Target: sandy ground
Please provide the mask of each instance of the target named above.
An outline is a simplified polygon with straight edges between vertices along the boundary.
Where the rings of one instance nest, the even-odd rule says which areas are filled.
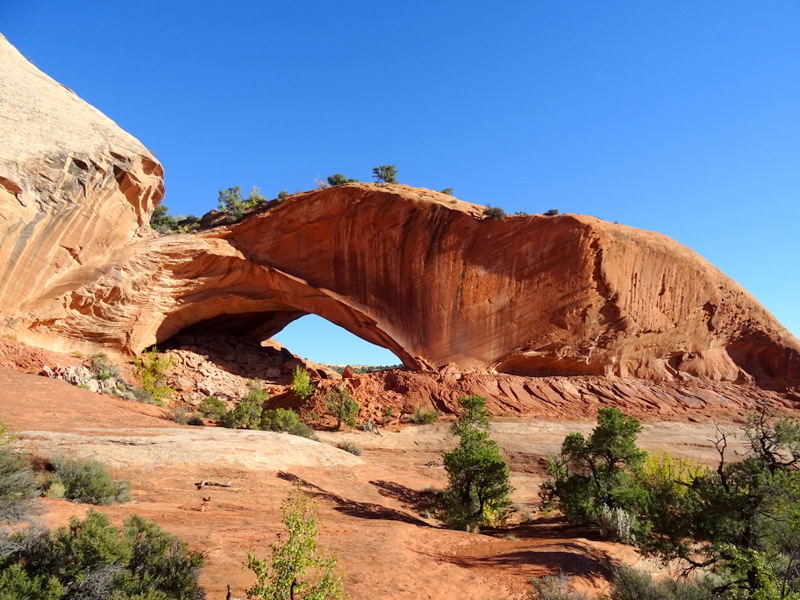
[[[102,460],[117,477],[129,479],[133,487],[133,502],[103,509],[115,522],[136,512],[183,537],[207,556],[202,578],[210,600],[223,599],[229,581],[239,598],[254,579],[244,565],[249,548],[266,557],[281,528],[280,503],[295,485],[301,485],[318,502],[321,525],[320,544],[338,555],[351,599],[527,599],[530,577],[561,572],[574,576],[577,586],[593,591],[604,590],[605,579],[614,563],[635,563],[640,559],[626,546],[598,541],[589,531],[569,527],[537,514],[538,488],[543,478],[546,456],[557,451],[565,435],[572,431],[590,432],[593,422],[502,419],[493,424],[493,437],[498,441],[512,469],[513,499],[520,511],[507,528],[479,535],[447,530],[425,512],[426,489],[447,483],[440,454],[456,444],[445,423],[380,430],[380,434],[361,432],[320,432],[320,443],[282,434],[180,426],[163,419],[163,409],[109,398],[56,381],[0,369],[0,418],[18,430],[18,445],[39,457],[62,455]],[[659,449],[709,462],[714,460],[715,424],[653,422],[646,424],[639,443],[649,450]],[[52,526],[64,524],[71,515],[83,515],[89,507],[60,500],[43,499],[43,518]],[[365,450],[359,458],[334,447],[342,441],[351,441]],[[196,487],[203,480],[225,483],[232,487]],[[534,520],[519,524],[524,512],[529,512]]]

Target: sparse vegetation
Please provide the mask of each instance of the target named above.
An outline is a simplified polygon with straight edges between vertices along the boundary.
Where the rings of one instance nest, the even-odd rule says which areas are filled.
[[[219,190],[218,203],[219,209],[227,212],[227,218],[229,223],[238,222],[244,215],[245,210],[256,206],[266,201],[266,197],[261,194],[259,188],[254,186],[246,199],[242,197],[240,186],[235,186],[224,190]]]
[[[34,498],[39,495],[39,490],[33,473],[26,457],[15,452],[9,447],[14,438],[9,431],[8,425],[0,422],[0,523],[7,522],[16,522],[28,518],[32,512]]]
[[[427,410],[429,409],[421,404],[416,406],[414,412],[410,415],[408,417],[409,422],[420,425],[425,424],[431,424],[436,422],[439,417],[439,413],[434,409]]]
[[[447,195],[453,195],[454,189],[453,187],[449,187],[441,190],[440,189],[440,193]]]
[[[325,600],[341,600],[347,598],[341,578],[336,572],[337,559],[332,555],[324,555],[317,550],[318,520],[315,504],[299,487],[282,504],[283,523],[286,531],[271,548],[271,560],[259,559],[252,550],[248,554],[248,567],[256,574],[256,582],[247,592],[249,598],[264,600],[287,600],[298,598]]]
[[[126,481],[114,480],[103,464],[97,461],[71,460],[64,457],[56,457],[51,460],[52,473],[50,485],[56,484],[63,486],[64,492],[63,497],[68,500],[80,503],[106,506],[112,504],[130,501],[130,484]]]
[[[338,448],[356,456],[361,456],[363,453],[363,449],[359,446],[353,442],[349,441],[343,441],[337,444]]]
[[[203,399],[198,406],[198,409],[201,414],[207,418],[216,420],[223,419],[227,413],[227,407],[225,403],[214,395],[212,395]]]
[[[334,186],[341,185],[349,183],[357,183],[358,179],[348,178],[342,173],[337,173],[327,177],[327,182],[329,186]]]
[[[723,599],[719,594],[715,594],[709,581],[702,585],[696,585],[666,577],[661,578],[655,582],[650,574],[633,568],[623,566],[615,570],[612,582],[612,600],[708,600]],[[759,596],[752,599],[763,598],[767,597]],[[734,600],[735,596],[729,599]]]
[[[168,214],[168,207],[164,205],[158,205],[153,211],[150,221],[151,228],[163,234],[174,233],[191,233],[195,231],[199,228],[200,221],[196,216],[192,215],[187,216],[179,215],[176,217]]]
[[[305,400],[312,396],[315,390],[315,386],[311,382],[309,371],[298,365],[293,371],[292,376],[292,388],[295,393],[300,399]]]
[[[544,215],[549,216],[556,216],[559,214],[559,210],[555,209],[548,209],[544,214]]]
[[[800,544],[800,424],[784,418],[778,419],[763,411],[750,417],[742,433],[750,449],[735,462],[728,462],[727,449],[730,435],[720,429],[714,442],[720,459],[714,469],[663,457],[645,463],[645,454],[634,445],[640,426],[636,420],[625,417],[618,409],[601,409],[597,426],[588,439],[574,433],[565,438],[560,456],[549,462],[550,479],[543,485],[543,497],[558,501],[557,505],[571,520],[602,525],[611,537],[631,539],[647,555],[684,565],[687,572],[696,569],[713,575],[712,593],[693,597],[694,591],[679,590],[681,598],[770,599],[781,600],[800,597],[800,573],[796,567]],[[634,594],[617,598],[670,597],[654,592],[648,597],[641,590],[650,585],[631,576]]]
[[[490,205],[487,205],[483,213],[488,219],[504,221],[506,217],[505,211],[499,207],[494,207]]]
[[[378,182],[393,184],[398,184],[397,175],[397,169],[395,165],[381,165],[372,169],[373,173],[373,177]]]
[[[563,574],[555,576],[546,576],[543,578],[534,578],[531,580],[533,600],[589,600],[589,596],[583,592],[577,592],[569,589],[569,578]]]
[[[360,410],[360,405],[352,398],[349,389],[345,386],[332,389],[326,396],[326,407],[329,413],[337,418],[337,429],[341,429],[343,423],[352,428],[356,426],[358,414]]]
[[[262,430],[278,432],[283,432],[317,441],[317,437],[315,431],[308,425],[302,422],[298,414],[291,409],[276,408],[278,409],[267,409],[263,411],[260,424]]]
[[[246,397],[235,404],[234,408],[227,413],[223,420],[223,425],[229,428],[260,429],[264,404],[269,398],[269,394],[261,386],[260,381],[256,380],[252,380],[248,382],[248,393]]]
[[[509,482],[509,468],[500,455],[498,444],[489,438],[489,414],[485,407],[486,399],[479,396],[460,397],[459,402],[462,412],[456,423],[451,426],[451,433],[460,437],[459,446],[443,455],[444,465],[448,475],[449,483],[442,496],[444,520],[450,527],[475,532],[482,526],[493,525],[504,520],[508,512],[512,488]]]
[[[530,215],[527,212],[523,211],[517,211],[513,214],[516,216],[520,216],[525,217]]]
[[[198,583],[199,571],[203,563],[202,554],[187,549],[185,542],[136,514],[126,518],[122,528],[112,527],[107,516],[92,510],[83,520],[73,516],[69,525],[51,532],[34,527],[0,536],[0,597],[4,600],[101,600],[201,600],[206,597]]]
[[[101,353],[93,355],[90,360],[90,369],[96,379],[101,380],[115,379],[122,380],[122,376],[118,365],[111,363],[106,355]]]
[[[189,413],[185,407],[172,407],[168,412],[166,418],[178,424],[187,425],[190,417]]]
[[[151,403],[163,406],[164,402],[171,397],[175,390],[166,384],[167,377],[166,372],[172,365],[172,359],[160,356],[156,349],[144,352],[139,356],[133,358],[134,373],[141,383],[141,388],[147,395]]]

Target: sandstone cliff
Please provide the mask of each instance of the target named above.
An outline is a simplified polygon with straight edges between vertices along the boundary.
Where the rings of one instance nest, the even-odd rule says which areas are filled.
[[[744,290],[696,254],[665,236],[579,215],[512,217],[501,221],[484,218],[482,208],[427,190],[380,184],[353,184],[306,192],[263,207],[240,222],[194,235],[153,236],[145,224],[163,192],[160,166],[145,148],[76,96],[39,72],[2,39],[0,45],[0,133],[7,142],[0,151],[0,257],[3,270],[0,302],[5,328],[23,340],[58,350],[136,352],[181,332],[216,332],[263,341],[303,314],[315,313],[396,354],[408,368],[422,370],[454,363],[459,369],[486,368],[521,375],[571,375],[635,377],[660,380],[701,378],[789,386],[800,382],[800,343]]]
[[[150,213],[163,196],[162,169],[151,153],[104,115],[80,99],[71,91],[39,71],[0,35],[0,226],[0,312],[10,321],[29,297],[49,294],[52,279],[129,242],[140,233],[150,234],[147,227]]]

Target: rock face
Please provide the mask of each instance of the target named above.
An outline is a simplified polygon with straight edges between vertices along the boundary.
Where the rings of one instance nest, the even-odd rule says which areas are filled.
[[[6,327],[21,339],[56,350],[134,352],[182,333],[217,333],[264,341],[295,319],[313,312],[371,342],[392,350],[410,369],[425,370],[453,363],[458,369],[485,368],[520,375],[569,375],[633,377],[661,380],[701,378],[789,386],[800,382],[800,343],[745,291],[692,251],[661,235],[578,215],[485,218],[482,208],[427,190],[384,184],[350,184],[298,194],[262,207],[238,223],[191,235],[155,237],[145,229],[150,212],[162,196],[161,167],[145,149],[106,118],[28,64],[3,40],[0,55],[0,126],[6,143],[0,155],[0,256],[4,270],[0,304]],[[26,98],[42,98],[35,113]]]
[[[0,309],[7,320],[30,298],[52,293],[52,280],[94,260],[142,235],[152,235],[148,230],[149,215],[163,196],[162,168],[149,151],[104,115],[80,99],[71,91],[42,73],[19,54],[4,37],[0,37],[0,203]]]

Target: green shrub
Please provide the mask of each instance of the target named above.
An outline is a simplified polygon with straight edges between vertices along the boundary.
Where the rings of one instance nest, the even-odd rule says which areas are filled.
[[[351,427],[355,427],[357,423],[357,417],[360,410],[360,406],[352,397],[347,387],[342,387],[331,390],[326,397],[326,407],[330,414],[337,418],[337,429],[341,429],[343,423]]]
[[[397,175],[397,169],[395,165],[382,165],[373,168],[373,177],[379,182],[394,184],[398,184]]]
[[[420,424],[431,424],[436,422],[439,417],[439,413],[434,409],[428,411],[423,405],[417,405],[413,414],[409,415],[408,419],[411,423]]]
[[[633,515],[640,515],[647,501],[647,494],[641,485],[643,465],[647,454],[636,447],[636,435],[641,431],[641,424],[634,418],[628,418],[616,406],[599,409],[597,426],[588,438],[579,433],[570,433],[562,443],[560,455],[550,459],[547,466],[548,476],[541,489],[541,495],[545,506],[557,506],[570,522],[599,525],[602,514],[606,513],[606,522],[612,531],[611,520],[626,517],[609,515],[609,511],[623,511]],[[646,522],[637,523],[629,533],[629,540],[637,534],[646,535]]]
[[[107,516],[91,510],[85,519],[71,518],[69,526],[50,531],[29,529],[6,536],[1,540],[6,551],[0,555],[0,599],[64,600],[201,600],[206,596],[198,584],[199,571],[203,561],[201,553],[188,550],[185,542],[136,515],[126,518],[122,528],[111,527]]]
[[[188,425],[195,426],[205,426],[205,423],[203,419],[200,415],[196,414],[193,414],[189,419],[187,423]]]
[[[33,508],[34,498],[39,495],[39,490],[33,473],[26,457],[15,452],[8,446],[15,438],[9,433],[7,424],[0,423],[0,522],[17,522],[29,518]]]
[[[227,412],[227,408],[226,404],[215,396],[211,395],[203,399],[199,404],[198,409],[201,414],[207,418],[218,420],[223,418]]]
[[[267,431],[284,432],[314,440],[318,440],[315,431],[309,426],[301,421],[299,415],[295,412],[289,409],[278,408],[264,410],[262,414],[260,428]]]
[[[261,387],[261,382],[258,380],[252,380],[247,383],[248,389],[248,394],[244,399],[236,403],[233,409],[226,414],[223,420],[223,426],[231,428],[259,429],[261,425],[262,414],[264,409],[264,405],[270,398],[269,393]]]
[[[234,408],[227,412],[222,423],[225,427],[237,429],[239,428],[248,429],[259,429],[263,410],[263,403],[250,399],[245,398],[234,405]]]
[[[334,186],[341,185],[349,183],[355,183],[359,180],[351,178],[347,178],[343,173],[337,173],[327,177],[327,182],[330,186]]]
[[[559,214],[559,211],[556,209],[550,209],[544,213],[544,215],[549,216],[555,216]]]
[[[64,489],[64,497],[68,500],[81,503],[103,505],[126,502],[130,500],[130,484],[126,481],[114,480],[103,464],[97,461],[70,460],[63,457],[55,457],[51,462],[53,473],[51,479],[51,484],[61,484]]]
[[[483,213],[487,218],[494,220],[505,220],[506,216],[505,212],[502,208],[498,207],[494,207],[487,205]]]
[[[315,390],[315,386],[311,383],[309,371],[298,365],[293,371],[292,378],[292,388],[296,395],[303,400],[305,400],[312,396]]]
[[[451,426],[451,433],[460,437],[459,446],[443,455],[443,461],[450,482],[442,497],[445,521],[450,527],[476,532],[482,526],[495,524],[504,520],[508,513],[512,488],[509,481],[509,468],[500,455],[498,444],[489,438],[489,414],[485,407],[486,399],[479,396],[460,397],[459,402],[462,412],[456,423]]]
[[[136,377],[140,380],[142,389],[146,392],[150,399],[150,403],[158,405],[163,405],[165,400],[171,397],[175,390],[166,384],[166,372],[173,364],[171,359],[162,357],[153,349],[133,358],[133,366]]]
[[[317,550],[318,519],[314,502],[298,488],[282,504],[283,521],[287,536],[279,534],[278,540],[271,548],[271,560],[259,559],[252,550],[248,554],[248,568],[256,574],[256,582],[247,592],[249,598],[265,600],[288,600],[292,598],[301,598],[325,600],[340,600],[346,598],[341,576],[336,574],[337,559],[334,555],[324,556]]]
[[[447,195],[453,195],[454,189],[453,187],[449,187],[441,190],[440,189],[440,193]]]

